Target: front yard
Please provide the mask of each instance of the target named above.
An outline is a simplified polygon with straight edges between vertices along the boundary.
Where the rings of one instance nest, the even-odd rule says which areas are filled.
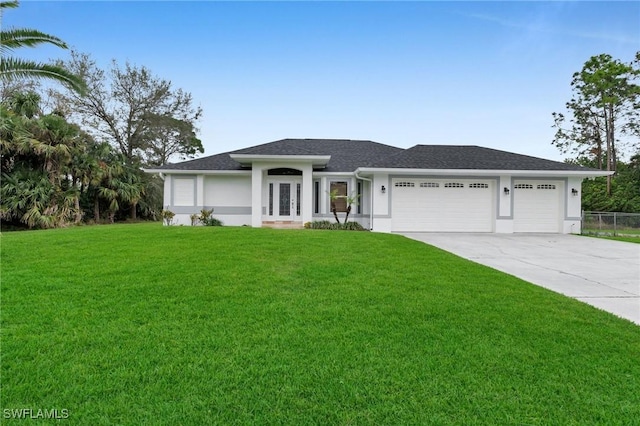
[[[70,424],[194,424],[539,424],[629,424],[640,417],[640,329],[628,321],[404,237],[364,232],[222,228],[163,227],[153,224],[84,227],[49,231],[2,233],[1,333],[3,421],[11,421],[12,410],[28,409],[67,410]]]

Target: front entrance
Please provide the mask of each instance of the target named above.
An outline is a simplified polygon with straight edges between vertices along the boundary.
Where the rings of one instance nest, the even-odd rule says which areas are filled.
[[[292,221],[301,221],[301,181],[287,180],[289,181],[277,181],[269,182],[269,192],[268,215],[270,220],[287,222]]]

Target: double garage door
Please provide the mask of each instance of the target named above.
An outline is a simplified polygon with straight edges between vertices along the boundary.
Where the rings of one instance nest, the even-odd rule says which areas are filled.
[[[497,190],[495,180],[467,179],[406,179],[399,178],[391,180],[391,198],[392,230],[398,232],[493,232],[496,218],[497,196],[512,196],[513,228],[515,232],[560,232],[562,220],[562,195],[563,185],[561,181],[514,180],[511,194],[507,195]]]
[[[393,231],[405,232],[492,232],[495,215],[495,182],[490,180],[438,179],[393,179],[391,191],[392,201],[392,221]]]

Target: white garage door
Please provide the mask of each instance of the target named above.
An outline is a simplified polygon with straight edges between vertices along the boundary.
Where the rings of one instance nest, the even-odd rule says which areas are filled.
[[[514,232],[542,232],[557,233],[561,231],[561,225],[563,217],[562,199],[563,183],[560,181],[544,181],[524,180],[514,182]]]
[[[399,232],[492,232],[494,220],[494,181],[481,180],[450,179],[446,180],[424,179],[393,179],[391,191],[392,205],[392,230]]]

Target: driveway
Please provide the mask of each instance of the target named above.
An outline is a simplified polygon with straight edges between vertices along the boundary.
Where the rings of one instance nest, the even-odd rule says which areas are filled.
[[[462,257],[507,273],[548,289],[579,300],[640,325],[640,245],[637,244],[571,235],[548,234],[474,234],[403,233],[406,237],[427,243]]]

